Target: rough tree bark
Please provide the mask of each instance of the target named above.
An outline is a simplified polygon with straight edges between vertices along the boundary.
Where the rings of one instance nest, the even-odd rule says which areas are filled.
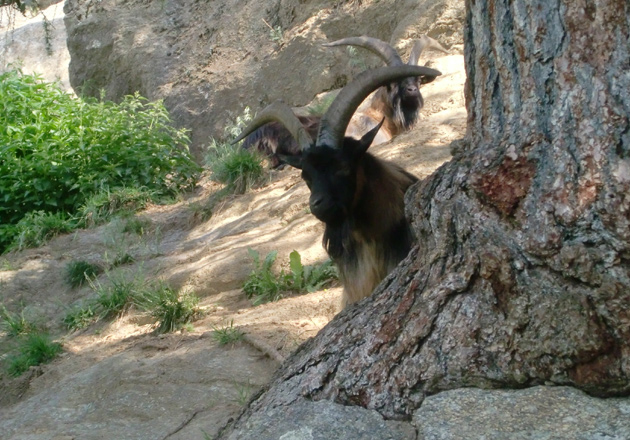
[[[371,297],[343,312],[285,362],[268,388],[243,413],[237,425],[262,408],[287,405],[301,397],[316,400],[324,399],[374,409],[390,419],[408,419],[427,395],[458,387],[519,388],[546,383],[571,385],[597,396],[630,395],[630,7],[627,0],[467,0],[466,49],[468,133],[455,152],[454,159],[408,192],[407,201],[418,243],[404,262],[379,287]]]

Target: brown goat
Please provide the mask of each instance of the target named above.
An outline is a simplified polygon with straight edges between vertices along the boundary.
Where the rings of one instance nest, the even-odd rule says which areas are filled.
[[[430,69],[430,73],[419,77],[411,77],[392,82],[380,88],[372,94],[360,105],[351,119],[346,130],[346,135],[358,139],[385,118],[383,127],[377,134],[372,144],[376,145],[387,142],[400,133],[411,129],[415,125],[424,102],[419,90],[420,85],[433,81],[441,72]],[[270,158],[270,167],[276,168],[282,165],[279,155],[299,155],[300,147],[281,124],[273,122],[260,128],[245,139],[243,145],[244,149],[255,149]],[[364,36],[348,38],[325,44],[326,47],[349,45],[359,46],[373,51],[389,66],[405,65],[395,49],[381,40]],[[407,65],[417,65],[420,55],[426,47],[448,52],[435,40],[427,36],[423,36],[415,42]],[[313,137],[317,132],[321,118],[314,116],[298,116],[309,134]]]

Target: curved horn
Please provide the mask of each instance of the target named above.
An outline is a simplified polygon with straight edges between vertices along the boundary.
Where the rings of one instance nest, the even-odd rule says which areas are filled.
[[[316,144],[317,146],[326,145],[333,148],[341,147],[346,129],[354,112],[363,100],[374,90],[393,81],[408,77],[419,76],[427,76],[433,78],[442,75],[440,71],[422,66],[403,65],[397,66],[383,67],[362,72],[350,83],[342,89],[322,118]]]
[[[231,144],[235,144],[247,136],[261,126],[267,123],[276,121],[282,123],[296,140],[298,144],[303,151],[309,148],[313,143],[312,139],[307,132],[296,115],[288,105],[281,101],[277,101],[264,108]]]
[[[412,65],[418,65],[420,56],[424,49],[427,48],[437,50],[450,55],[450,51],[446,49],[436,40],[426,35],[422,35],[414,44],[407,64]]]
[[[352,37],[341,39],[330,43],[322,44],[326,47],[331,47],[347,45],[358,46],[370,50],[380,57],[388,66],[395,66],[404,64],[396,50],[388,44],[381,40],[375,38],[364,36],[359,37]]]

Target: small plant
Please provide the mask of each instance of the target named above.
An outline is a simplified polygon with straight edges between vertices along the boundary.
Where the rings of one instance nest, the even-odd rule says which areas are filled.
[[[194,202],[187,205],[186,206],[187,209],[191,214],[193,224],[197,224],[205,222],[211,218],[213,214],[213,210],[214,204],[209,202],[204,203],[198,202]]]
[[[243,339],[244,333],[233,325],[233,319],[227,327],[219,328],[213,327],[213,337],[221,346],[229,344],[233,344]]]
[[[262,262],[259,253],[249,247],[248,251],[254,263],[254,269],[244,284],[243,289],[248,298],[253,298],[254,305],[281,299],[284,292],[290,291],[299,292],[312,292],[320,289],[333,280],[338,278],[336,269],[330,260],[318,265],[302,265],[300,254],[296,251],[291,252],[289,259],[290,273],[283,270],[277,275],[271,270],[277,256],[277,251],[270,252]]]
[[[248,379],[248,384],[236,384],[236,392],[237,394],[234,400],[237,403],[241,406],[244,406],[249,400],[251,396],[253,387]]]
[[[284,42],[284,39],[282,27],[278,25],[274,27],[271,26],[267,21],[263,19],[263,21],[270,31],[269,32],[269,37],[272,41],[281,46]]]
[[[328,109],[334,100],[337,95],[337,93],[330,92],[325,95],[319,98],[313,102],[308,106],[307,110],[310,115],[319,116],[323,115]]]
[[[173,331],[181,328],[201,315],[201,310],[198,306],[199,298],[191,292],[180,294],[162,282],[155,285],[151,286],[135,298],[135,302],[140,308],[149,312],[153,317],[157,319],[157,333],[164,333]]]
[[[96,193],[86,200],[84,204],[79,208],[79,216],[83,225],[88,226],[97,226],[111,220],[115,216],[129,216],[139,210],[145,208],[150,201],[155,200],[157,196],[156,192],[145,188],[130,188],[120,188],[112,190],[106,189]]]
[[[244,285],[243,289],[248,298],[252,299],[253,305],[258,305],[267,302],[277,301],[282,298],[282,291],[287,290],[287,284],[283,273],[279,276],[273,273],[272,268],[277,256],[277,251],[272,251],[261,261],[259,253],[248,247],[248,252],[254,263],[254,269],[249,276]]]
[[[96,312],[91,304],[88,304],[84,306],[78,306],[73,308],[67,313],[63,319],[63,322],[69,330],[79,330],[87,327],[97,320],[98,317]]]
[[[17,270],[17,266],[6,258],[2,258],[4,259],[0,259],[0,271],[13,271]]]
[[[80,287],[87,281],[97,276],[102,270],[100,266],[83,260],[75,260],[67,263],[65,270],[65,279],[72,288]]]
[[[225,184],[232,189],[234,193],[241,194],[245,192],[253,186],[261,181],[264,175],[264,171],[261,158],[254,152],[233,146],[228,143],[218,143],[213,140],[206,156],[206,162],[211,172],[211,179]]]
[[[121,275],[110,279],[110,284],[106,286],[101,285],[100,283],[92,284],[93,288],[97,294],[94,304],[99,313],[99,318],[106,318],[120,315],[130,307],[133,303],[134,295],[141,284],[138,279],[133,279],[129,280]]]
[[[26,214],[17,224],[15,229],[16,233],[12,243],[8,249],[22,250],[27,248],[40,246],[46,243],[51,239],[58,235],[72,231],[76,227],[76,223],[72,220],[67,218],[65,214],[61,213],[53,213],[42,211],[33,211]]]
[[[24,314],[24,309],[19,314],[10,312],[4,305],[0,305],[0,311],[1,327],[6,331],[9,336],[15,337],[30,333],[36,329],[36,325],[27,319]]]
[[[152,224],[151,220],[147,218],[132,217],[132,218],[127,219],[124,225],[123,230],[124,233],[132,233],[141,236],[145,235],[151,228]]]
[[[61,343],[53,342],[49,335],[37,332],[33,332],[26,335],[22,340],[16,349],[17,354],[9,355],[7,359],[7,368],[10,375],[15,377],[20,375],[29,369],[29,367],[38,365],[49,362],[53,359],[62,351]]]

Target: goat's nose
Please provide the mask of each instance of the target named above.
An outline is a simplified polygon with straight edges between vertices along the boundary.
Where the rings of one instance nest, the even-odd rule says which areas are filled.
[[[409,86],[407,86],[407,92],[411,94],[419,92],[417,86],[411,85]]]
[[[323,197],[312,197],[310,201],[311,208],[315,208],[319,207],[322,203],[323,201]]]

